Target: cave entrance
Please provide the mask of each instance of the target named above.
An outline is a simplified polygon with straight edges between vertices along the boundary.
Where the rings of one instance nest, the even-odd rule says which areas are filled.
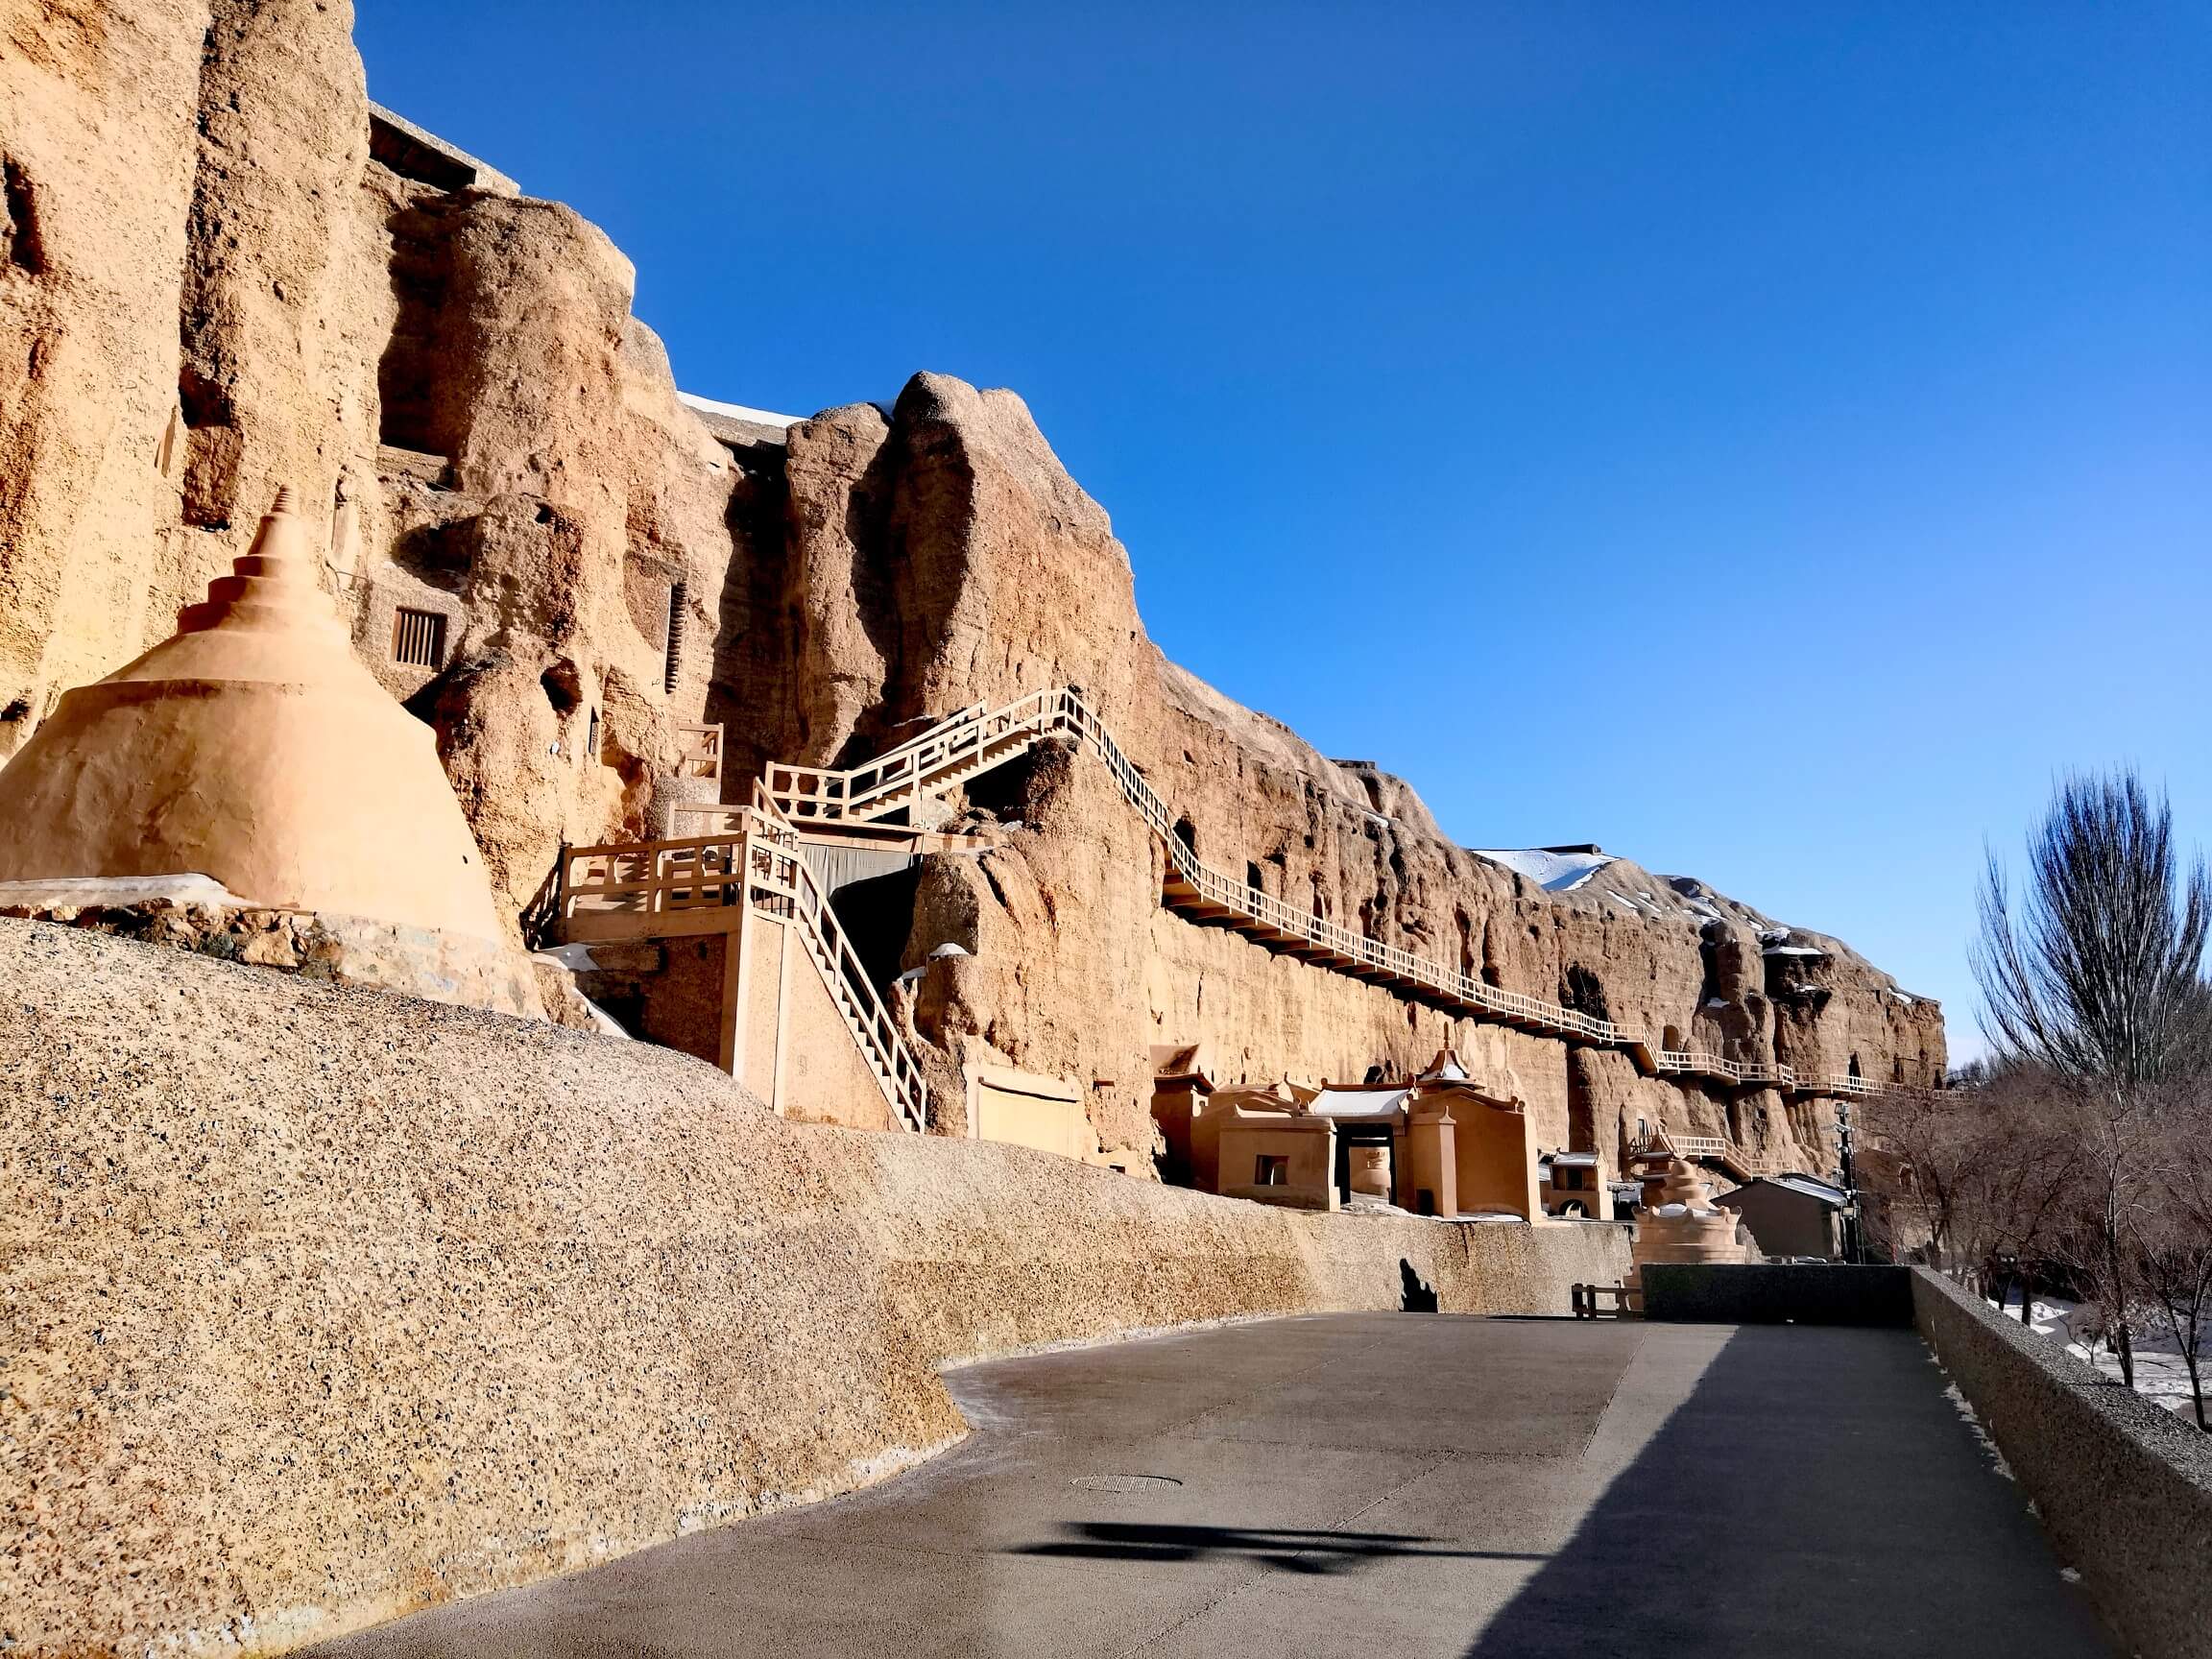
[[[1340,1205],[1358,1195],[1393,1203],[1398,1187],[1393,1127],[1387,1123],[1357,1123],[1340,1121],[1336,1124],[1334,1181]]]

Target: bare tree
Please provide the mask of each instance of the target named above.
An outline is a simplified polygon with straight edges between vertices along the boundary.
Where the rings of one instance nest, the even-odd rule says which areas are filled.
[[[2032,1326],[2033,1290],[2042,1256],[2053,1252],[2069,1209],[2080,1195],[2084,1151],[2071,1116],[2065,1086],[2039,1068],[2018,1067],[1996,1072],[1984,1093],[1989,1104],[1977,1143],[1981,1154],[1975,1175],[1965,1188],[1965,1207],[1976,1214],[1971,1229],[1999,1262],[2009,1261],[2021,1290],[2020,1322]],[[2002,1284],[1995,1296],[2001,1310],[2005,1299]]]
[[[2155,1115],[2154,1139],[2144,1159],[2146,1186],[2153,1199],[2137,1214],[2130,1233],[2136,1270],[2149,1316],[2173,1338],[2190,1385],[2198,1428],[2209,1431],[2200,1342],[2212,1334],[2212,1080],[2197,1079],[2176,1091]]]
[[[1859,1109],[1863,1137],[1859,1177],[1869,1190],[1869,1215],[1880,1246],[1893,1257],[1921,1252],[1935,1265],[1953,1274],[1980,1262],[1979,1239],[1961,1235],[1974,1212],[1970,1190],[1980,1165],[1985,1103],[1976,1090],[1892,1093],[1868,1099]]]
[[[2212,1001],[2200,975],[2207,936],[2212,930],[2212,882],[2200,858],[2180,867],[2166,800],[2152,801],[2133,773],[2065,778],[2029,846],[2030,880],[2016,909],[2002,867],[1992,854],[1980,898],[1982,934],[1972,963],[1986,1002],[1985,1030],[2002,1062],[2033,1062],[2071,1086],[2079,1110],[2083,1188],[2056,1231],[2061,1251],[2093,1290],[2128,1386],[2135,1376],[2129,1328],[2143,1256],[2131,1243],[2145,1193],[2135,1161],[2146,1133],[2147,1092],[2164,1080],[2200,1073],[2212,1050]]]
[[[2153,1190],[2146,1182],[2142,1152],[2148,1126],[2134,1095],[2077,1088],[2071,1096],[2076,1107],[2081,1182],[2059,1215],[2052,1252],[2072,1269],[2096,1311],[2097,1321],[2118,1360],[2124,1384],[2131,1388],[2135,1379],[2131,1318],[2140,1298],[2139,1262],[2130,1241],[2153,1204]]]
[[[2031,880],[2016,913],[2004,869],[1991,854],[1980,900],[1982,934],[1972,964],[1987,1006],[1985,1030],[2000,1053],[2034,1060],[2062,1076],[2095,1080],[2118,1092],[2200,1070],[2212,1043],[2212,1002],[2200,976],[2207,937],[2212,930],[2212,881],[2200,857],[2181,871],[2173,842],[2170,806],[2162,797],[2154,805],[2132,772],[2110,777],[2077,775],[2062,781],[2042,826],[2029,840]]]

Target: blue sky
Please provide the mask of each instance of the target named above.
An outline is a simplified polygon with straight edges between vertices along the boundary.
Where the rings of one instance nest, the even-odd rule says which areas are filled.
[[[2185,838],[2212,844],[2212,10],[2199,4],[1118,6],[635,5],[493,5],[362,0],[357,27],[373,95],[595,220],[637,264],[639,314],[664,336],[685,390],[795,413],[891,395],[919,368],[1016,389],[1130,548],[1146,625],[1170,656],[1333,753],[1369,757],[1413,781],[1452,836],[1476,847],[1591,840],[1851,942],[1950,1012],[1955,1053],[1978,1048],[1965,954],[1984,838],[2013,854],[2059,768],[2132,762],[2170,790]]]

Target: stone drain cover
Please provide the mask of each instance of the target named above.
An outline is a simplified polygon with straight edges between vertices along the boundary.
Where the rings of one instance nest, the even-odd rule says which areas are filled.
[[[1179,1488],[1184,1482],[1172,1478],[1150,1475],[1125,1474],[1106,1474],[1075,1477],[1070,1483],[1079,1489],[1118,1494],[1132,1494]]]

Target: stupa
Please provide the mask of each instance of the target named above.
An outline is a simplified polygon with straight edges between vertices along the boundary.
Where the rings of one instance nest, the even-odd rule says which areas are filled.
[[[1755,1248],[1739,1239],[1740,1215],[1714,1204],[1709,1184],[1660,1131],[1646,1153],[1630,1269],[1625,1282],[1639,1286],[1641,1267],[1652,1262],[1736,1263],[1758,1260]]]
[[[357,660],[332,603],[319,586],[310,537],[282,489],[245,556],[180,615],[178,633],[101,682],[70,690],[0,774],[0,881],[205,876],[249,904],[373,921],[498,952],[505,950],[481,855],[440,764],[431,729],[403,710]]]

